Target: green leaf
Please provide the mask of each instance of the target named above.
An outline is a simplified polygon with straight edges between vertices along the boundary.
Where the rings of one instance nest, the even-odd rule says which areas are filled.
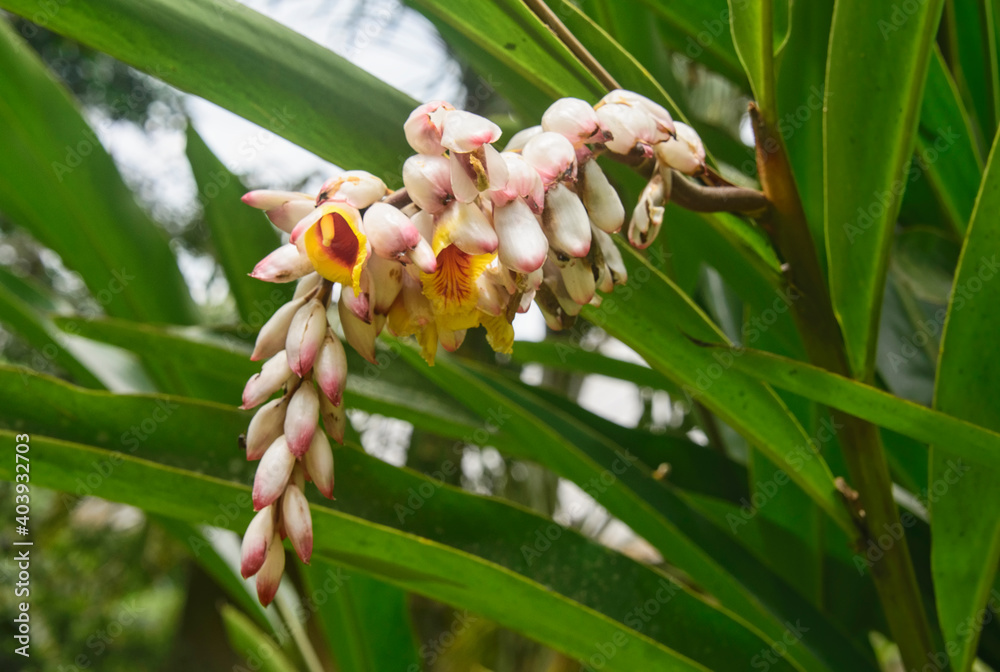
[[[752,92],[765,118],[772,122],[776,117],[774,59],[774,21],[772,0],[729,0],[730,22],[733,38],[737,53],[749,80]]]
[[[28,18],[45,17],[45,27],[108,54],[180,89],[204,97],[332,162],[374,172],[390,185],[399,185],[401,163],[411,154],[400,128],[416,103],[412,99],[316,43],[232,0],[82,0],[62,5],[53,13],[45,0],[0,0],[0,7]]]
[[[1000,286],[993,280],[998,271],[997,250],[1000,245],[1000,162],[1000,134],[994,142],[966,238],[950,302],[937,373],[934,404],[937,410],[996,431],[1000,431],[1000,406],[996,392],[997,377],[1000,372],[1000,356],[993,347],[984,347],[984,336],[996,333],[1000,320],[996,307],[1000,297]],[[961,476],[961,487],[949,487],[947,493],[931,501],[932,563],[938,611],[954,670],[969,670],[974,660],[980,629],[967,627],[981,612],[991,588],[1000,554],[1000,523],[994,515],[982,515],[1000,508],[1000,492],[995,488],[1000,470],[995,466],[972,470]],[[966,458],[967,451],[953,436],[932,444],[930,485],[952,485],[955,478],[954,462]],[[991,457],[1000,455],[1000,449],[993,447]]]
[[[220,611],[230,645],[242,657],[256,670],[263,672],[295,672],[296,668],[272,639],[257,627],[248,616],[231,605],[226,604],[221,607]]]
[[[923,443],[953,445],[964,461],[990,469],[1000,468],[1000,433],[935,410],[899,398],[886,392],[799,361],[753,350],[733,351],[734,368],[772,385],[845,412]]]
[[[343,584],[321,604],[316,603],[326,640],[332,651],[339,672],[378,672],[382,670],[395,670],[406,672],[421,669],[409,612],[407,594],[398,588],[360,573],[343,571],[340,567],[321,559],[317,563],[302,568],[308,596],[325,592],[323,586],[333,569],[337,578],[344,578]]]
[[[15,33],[6,21],[0,21],[0,69],[7,75],[0,79],[0,146],[4,146],[4,159],[0,164],[0,208],[10,220],[30,232],[39,242],[57,252],[68,267],[78,272],[94,297],[110,315],[162,322],[191,323],[194,314],[188,291],[163,233],[144,214],[121,179],[114,164],[64,88],[56,82],[35,53]],[[56,16],[71,12],[74,6],[61,8]]]
[[[238,308],[241,322],[248,325],[260,325],[273,311],[266,308],[276,304],[280,305],[291,299],[293,284],[281,285],[266,283],[249,277],[249,273],[259,261],[282,243],[274,229],[260,212],[243,204],[240,199],[245,191],[240,182],[212,152],[189,123],[187,130],[187,153],[198,188],[198,199],[202,206],[204,220],[210,232],[217,259],[221,265]]]
[[[967,106],[973,113],[983,136],[988,139],[994,135],[1000,115],[1000,74],[998,68],[996,46],[996,8],[991,0],[951,0],[948,4],[948,38],[946,42],[951,49],[949,62],[955,72],[955,77]]]
[[[923,90],[943,0],[930,0],[916,5],[912,14],[904,15],[899,5],[889,0],[839,3],[833,19],[826,81],[827,101],[824,114],[825,134],[825,224],[832,301],[843,331],[850,364],[855,377],[868,380],[874,367],[877,329],[892,233],[913,152]]]

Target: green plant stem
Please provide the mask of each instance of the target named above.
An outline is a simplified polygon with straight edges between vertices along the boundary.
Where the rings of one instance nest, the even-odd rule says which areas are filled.
[[[773,207],[759,220],[785,262],[788,283],[802,295],[792,303],[792,311],[811,361],[833,372],[850,377],[850,368],[839,325],[836,320],[782,139],[762,118],[755,105],[750,105],[757,141],[757,163],[762,185]],[[843,424],[841,443],[851,482],[859,497],[860,509],[857,513],[862,547],[866,550],[868,542],[887,531],[903,529],[892,493],[892,481],[877,427],[856,417],[834,410],[834,421]],[[933,642],[905,535],[884,551],[884,556],[871,566],[871,574],[891,632],[907,669],[920,669],[933,653]]]

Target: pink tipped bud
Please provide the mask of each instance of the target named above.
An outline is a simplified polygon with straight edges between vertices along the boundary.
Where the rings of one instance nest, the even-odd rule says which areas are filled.
[[[437,262],[433,250],[428,242],[422,239],[414,249],[407,253],[407,258],[422,271],[430,274],[435,272],[437,268]]]
[[[310,200],[297,200],[289,201],[276,208],[272,209],[266,211],[266,215],[273,225],[279,229],[287,233],[291,233],[297,223],[310,214],[316,208],[311,198]]]
[[[595,160],[590,160],[583,164],[580,171],[580,191],[582,199],[592,223],[598,228],[608,233],[614,233],[621,229],[625,218],[625,211],[617,192],[612,186]]]
[[[275,502],[284,490],[296,461],[294,456],[290,451],[286,440],[282,435],[268,449],[263,456],[258,466],[254,481],[252,496],[254,507],[258,511]]]
[[[543,132],[541,124],[536,126],[528,127],[519,131],[512,136],[504,148],[507,152],[521,152],[529,140]]]
[[[328,180],[321,188],[316,200],[317,205],[327,201],[333,201],[345,203],[360,210],[368,207],[382,198],[388,193],[388,189],[381,179],[365,171],[357,170],[350,170],[335,178]]]
[[[404,164],[402,174],[404,184],[410,197],[415,204],[423,210],[432,214],[438,214],[454,198],[451,182],[451,170],[449,159],[443,156],[432,156],[416,155],[408,158]]]
[[[286,489],[282,498],[281,513],[285,530],[298,556],[305,564],[309,564],[313,547],[313,533],[311,516],[308,503],[301,489],[296,485],[290,484]]]
[[[578,195],[560,183],[556,183],[547,193],[545,208],[543,212],[543,230],[553,251],[568,257],[585,257],[589,251],[591,240],[590,222],[586,210]]]
[[[665,210],[664,205],[670,190],[665,181],[672,180],[670,169],[656,173],[643,190],[631,218],[628,233],[628,238],[631,245],[638,249],[645,249],[654,241],[658,234],[662,225]]]
[[[484,271],[475,282],[478,291],[477,308],[488,315],[498,316],[504,314],[512,293],[505,283],[505,279],[509,280],[508,271],[495,263]]]
[[[369,258],[365,271],[368,277],[369,297],[374,315],[387,315],[402,286],[402,276],[405,271],[404,267],[401,263],[376,256]]]
[[[265,561],[256,575],[256,585],[259,602],[265,607],[272,602],[279,588],[285,565],[285,555],[280,536],[276,532],[269,547]]]
[[[685,174],[694,175],[702,173],[705,169],[705,161],[706,153],[702,142],[696,131],[685,123],[676,122],[676,138],[657,144],[655,148],[657,159],[663,163]]]
[[[376,325],[372,323],[367,323],[357,317],[349,308],[341,295],[341,300],[337,302],[340,319],[345,338],[348,342],[363,358],[372,363],[376,363],[375,358],[375,342],[378,332]]]
[[[577,98],[563,98],[552,104],[543,115],[541,122],[542,128],[546,131],[559,133],[568,139],[574,146],[578,146],[586,142],[603,141],[603,133],[596,113],[593,107],[587,102]]]
[[[288,355],[288,362],[291,370],[301,377],[311,369],[326,332],[326,309],[322,302],[317,299],[313,299],[298,309],[293,317],[289,327],[286,342],[286,351]]]
[[[314,373],[317,383],[324,394],[334,405],[340,405],[347,378],[347,364],[346,353],[341,342],[333,333],[328,331],[324,344],[314,365]]]
[[[266,450],[278,437],[282,435],[285,418],[286,402],[284,398],[280,398],[271,401],[260,408],[250,422],[246,437],[246,454],[248,461],[254,461],[260,459]]]
[[[441,345],[447,352],[455,352],[463,343],[467,333],[466,329],[454,331],[445,329],[441,329],[438,334]]]
[[[420,233],[410,218],[394,206],[384,203],[376,203],[370,206],[364,216],[363,222],[365,233],[375,254],[385,259],[398,260],[417,245],[421,238]]]
[[[273,507],[267,506],[256,514],[245,532],[241,549],[241,574],[245,579],[256,574],[260,570],[266,559],[270,546],[274,539],[275,531]]]
[[[459,153],[466,153],[471,152],[486,144],[496,142],[501,135],[500,127],[482,116],[462,110],[452,110],[447,112],[444,117],[441,145],[452,152]]]
[[[289,402],[284,421],[284,432],[289,450],[296,458],[301,457],[308,449],[319,418],[319,397],[313,385],[307,379],[292,396]]]
[[[612,152],[623,155],[629,154],[640,142],[645,143],[647,147],[658,140],[656,123],[651,115],[642,108],[625,104],[610,103],[597,108],[598,117],[606,131],[611,134],[611,138],[605,141],[607,148]]]
[[[522,152],[523,159],[536,170],[547,189],[553,184],[564,180],[575,181],[577,172],[576,151],[570,141],[560,134],[552,132],[543,132],[530,139],[525,146]]]
[[[284,348],[288,331],[294,316],[305,302],[305,296],[293,300],[281,306],[263,326],[260,331],[256,340],[255,347],[250,359],[256,361],[271,357]]]
[[[593,268],[589,259],[585,258],[572,258],[564,263],[558,263],[564,287],[569,297],[576,303],[582,305],[589,303],[594,296],[596,289]]]
[[[347,423],[346,412],[342,406],[333,404],[329,399],[324,397],[320,399],[321,415],[326,433],[339,444],[343,444]]]
[[[453,244],[468,255],[489,254],[496,252],[498,244],[497,234],[492,224],[477,204],[454,201],[438,218],[438,232],[435,237]],[[441,248],[447,245],[442,244]]]
[[[293,299],[298,299],[308,295],[319,286],[322,277],[317,273],[311,273],[298,280]]]
[[[333,499],[334,477],[334,459],[331,446],[325,432],[316,432],[308,450],[303,459],[303,464],[310,479],[314,482],[321,493],[329,499]],[[325,419],[326,413],[324,413],[324,423]]]
[[[265,401],[275,392],[283,386],[293,374],[288,364],[287,354],[282,350],[264,364],[260,373],[256,374],[250,378],[244,389],[241,408],[245,410],[256,407]]]
[[[287,244],[278,248],[258,263],[250,274],[253,278],[268,282],[283,283],[292,281],[314,271],[313,266],[306,255],[301,253],[294,244]]]
[[[663,141],[675,134],[675,125],[671,115],[665,108],[646,97],[634,92],[618,89],[606,94],[599,105],[604,104],[623,104],[638,108],[644,111],[654,120],[658,133],[655,142]]]
[[[506,163],[508,177],[504,186],[491,192],[491,196],[495,205],[502,206],[517,198],[523,198],[534,213],[541,213],[544,203],[544,185],[537,171],[527,163],[520,154],[505,152],[500,155]]]
[[[404,125],[404,134],[409,145],[418,153],[428,155],[442,155],[445,150],[441,143],[443,122],[446,113],[455,109],[452,105],[444,101],[433,101],[419,106],[412,111]]]
[[[314,199],[308,194],[298,192],[271,190],[254,190],[243,195],[241,199],[244,203],[254,208],[267,211],[276,209],[289,202],[304,201],[310,204]]]
[[[494,208],[494,223],[498,240],[498,254],[500,262],[508,268],[523,273],[530,273],[541,267],[544,263],[548,249],[548,242],[536,217],[522,199],[518,199]]]

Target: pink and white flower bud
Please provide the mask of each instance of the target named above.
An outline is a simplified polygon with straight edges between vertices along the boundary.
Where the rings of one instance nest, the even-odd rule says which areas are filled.
[[[568,295],[575,303],[582,305],[589,303],[594,296],[596,290],[594,274],[590,259],[585,258],[571,258],[566,263],[554,262],[559,268],[563,284]]]
[[[293,299],[298,299],[308,295],[309,294],[320,285],[321,277],[319,274],[314,272],[300,278],[297,284],[293,297]]]
[[[667,180],[671,180],[671,174],[668,170],[656,173],[641,193],[631,218],[628,233],[628,238],[631,245],[638,249],[645,249],[654,241],[658,234],[662,225],[665,209],[665,203],[670,190],[665,185],[664,174]]]
[[[326,330],[326,316],[325,307],[322,302],[314,298],[302,306],[294,315],[288,330],[286,341],[286,349],[289,366],[294,373],[300,377],[310,370],[324,338]]]
[[[598,244],[603,261],[611,286],[599,287],[603,292],[611,292],[614,285],[624,285],[627,281],[627,270],[621,253],[611,236],[595,227],[592,233],[594,239]]]
[[[538,269],[544,264],[549,244],[536,217],[524,200],[519,198],[504,205],[495,207],[493,219],[498,241],[498,258],[504,266],[521,273],[530,273]]]
[[[344,202],[359,210],[367,208],[381,199],[388,193],[388,189],[381,179],[365,171],[359,170],[350,170],[335,178],[331,178],[321,187],[316,201],[317,205],[327,201]]]
[[[264,363],[260,373],[253,375],[247,383],[243,392],[241,409],[247,410],[255,407],[267,400],[275,392],[285,385],[293,373],[289,366],[286,351],[281,351]]]
[[[494,261],[476,280],[476,285],[478,293],[477,302],[477,309],[489,315],[498,316],[505,313],[515,286],[510,281],[508,271]]]
[[[492,224],[477,204],[453,201],[437,219],[437,226],[433,242],[433,248],[439,251],[449,244],[453,244],[468,255],[489,254],[496,252],[498,244],[497,234]]]
[[[378,330],[375,324],[362,321],[351,311],[344,301],[340,299],[337,303],[339,316],[345,339],[363,358],[370,362],[375,363],[375,342],[378,334]]]
[[[643,110],[651,116],[657,128],[658,134],[657,143],[675,135],[675,123],[670,114],[663,106],[640,94],[630,91],[618,89],[608,93],[602,99],[600,104],[621,104],[630,105]]]
[[[346,353],[342,344],[332,331],[328,331],[324,344],[314,365],[314,373],[316,381],[325,396],[335,405],[340,405],[347,378],[347,364]]]
[[[551,105],[542,116],[541,123],[543,130],[558,133],[564,136],[576,147],[588,142],[598,142],[603,141],[603,131],[594,108],[587,102],[577,98],[562,98]]]
[[[579,188],[582,199],[592,223],[598,228],[608,233],[614,233],[620,230],[625,221],[625,211],[618,194],[594,159],[583,163],[580,172],[580,184]]]
[[[451,170],[449,159],[443,156],[433,156],[417,155],[409,157],[405,162],[402,171],[403,182],[412,201],[423,210],[432,214],[440,213],[450,201],[454,199],[451,180]]]
[[[403,257],[419,243],[421,236],[413,222],[397,208],[385,203],[373,203],[364,214],[363,223],[365,234],[375,254],[385,259],[397,260]]]
[[[294,243],[281,246],[261,260],[250,273],[250,277],[267,282],[283,283],[292,281],[314,271],[312,264],[306,255],[300,252]]]
[[[245,579],[256,574],[263,565],[275,536],[274,507],[268,506],[259,511],[252,520],[244,535],[241,548],[241,575]]]
[[[334,484],[334,460],[332,450],[326,434],[322,432],[316,432],[309,448],[302,461],[309,478],[314,482],[321,493],[326,497],[332,499]]]
[[[467,333],[465,329],[456,331],[441,329],[438,334],[441,346],[448,352],[455,352],[463,343]]]
[[[320,405],[321,417],[327,434],[339,444],[343,444],[347,422],[346,413],[342,406],[333,404],[329,399],[322,397],[320,400]]]
[[[251,420],[246,435],[246,454],[248,461],[259,460],[267,449],[283,432],[286,407],[286,401],[283,397],[271,401],[260,408]]]
[[[626,155],[632,152],[637,145],[642,152],[648,156],[652,155],[652,146],[659,139],[656,123],[652,116],[642,108],[625,104],[617,104],[613,103],[603,105],[596,110],[602,125],[612,137],[606,140],[605,144],[609,150],[617,154]]]
[[[405,271],[403,265],[396,261],[391,261],[378,256],[369,257],[364,273],[368,275],[367,285],[373,313],[377,315],[387,315],[402,287],[402,276]]]
[[[669,140],[657,144],[655,148],[656,157],[663,164],[671,167],[687,175],[696,175],[704,172],[706,154],[704,146],[696,131],[691,127],[681,122],[676,122],[676,139]]]
[[[374,315],[369,295],[366,291],[356,295],[352,288],[343,285],[339,301],[355,316],[359,319],[367,323],[371,323]]]
[[[528,127],[519,131],[512,136],[503,150],[510,152],[517,152],[522,150],[529,140],[543,132],[541,124],[536,126]]]
[[[250,359],[256,361],[271,357],[284,348],[288,331],[295,313],[302,307],[306,301],[305,297],[300,297],[281,306],[262,327],[256,340],[255,347]]]
[[[561,183],[557,183],[547,192],[545,209],[542,218],[543,230],[553,250],[568,257],[585,257],[589,251],[591,242],[590,222],[585,208],[578,195]]]
[[[319,397],[313,385],[307,379],[291,397],[285,416],[284,425],[284,433],[289,450],[296,458],[300,458],[308,449],[319,419]]]
[[[255,476],[252,494],[254,509],[258,511],[275,502],[284,490],[296,461],[288,446],[287,440],[282,435],[267,450],[259,463]]]
[[[507,179],[507,168],[499,153],[492,145],[487,144],[468,153],[452,152],[449,159],[452,192],[457,200],[468,203],[475,200],[479,193],[492,188],[498,188],[505,184]]]
[[[287,233],[291,233],[296,224],[311,213],[315,209],[315,205],[312,199],[308,200],[295,200],[289,201],[274,209],[267,210],[265,214],[274,226]]]
[[[577,172],[576,153],[575,149],[570,141],[560,134],[552,132],[544,132],[531,138],[526,144],[522,152],[523,158],[538,174],[547,190],[553,184],[564,180],[575,181]]]
[[[501,137],[501,130],[499,126],[482,116],[462,110],[452,110],[445,113],[444,118],[441,145],[450,151],[456,153],[469,153],[486,144],[495,142]]]
[[[265,607],[272,602],[279,588],[285,565],[285,555],[280,536],[276,532],[271,543],[264,563],[256,575],[256,585],[259,602]]]
[[[544,185],[537,171],[525,161],[522,155],[505,151],[501,156],[507,165],[508,177],[504,186],[491,192],[492,202],[497,206],[503,206],[512,201],[519,198],[523,198],[534,213],[540,214],[544,205]]]
[[[431,155],[442,155],[445,150],[441,143],[444,117],[447,112],[455,109],[450,103],[443,101],[432,101],[421,105],[412,111],[404,125],[404,133],[407,141],[414,150],[420,154]]]
[[[308,502],[299,486],[291,483],[286,489],[281,501],[281,514],[286,532],[298,556],[305,564],[309,564],[313,548],[313,537],[312,522]]]
[[[289,202],[304,201],[311,204],[314,199],[308,194],[300,192],[273,190],[254,190],[243,195],[241,199],[245,204],[257,209],[267,211],[277,209]]]
[[[422,271],[430,274],[435,272],[437,268],[437,263],[436,258],[430,245],[426,240],[421,239],[417,246],[406,255],[408,259]]]

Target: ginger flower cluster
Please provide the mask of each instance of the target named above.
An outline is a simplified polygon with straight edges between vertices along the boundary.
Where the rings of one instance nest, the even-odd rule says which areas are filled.
[[[405,138],[416,153],[405,161],[402,172],[403,189],[391,192],[379,178],[363,171],[348,171],[326,182],[315,196],[297,192],[251,191],[243,202],[262,210],[276,227],[288,234],[288,241],[258,263],[250,276],[267,282],[298,282],[294,298],[276,312],[260,331],[251,359],[266,360],[244,389],[242,409],[258,408],[246,435],[247,459],[260,460],[253,487],[254,518],[244,537],[240,570],[244,577],[255,576],[259,600],[266,605],[274,598],[284,569],[283,539],[288,538],[302,561],[308,564],[314,539],[304,483],[311,480],[323,495],[333,498],[333,454],[329,438],[342,443],[346,420],[341,400],[347,377],[346,352],[337,331],[364,359],[375,361],[377,336],[385,329],[397,337],[415,336],[425,360],[432,366],[439,346],[450,352],[460,347],[469,329],[484,327],[492,349],[509,354],[513,345],[513,316],[536,302],[551,329],[567,328],[586,304],[600,305],[601,294],[628,280],[623,257],[611,236],[626,226],[626,208],[596,160],[603,153],[654,161],[653,175],[628,219],[627,237],[633,247],[648,247],[660,230],[675,170],[692,176],[705,171],[705,151],[695,131],[649,99],[630,91],[614,90],[592,106],[581,99],[563,98],[549,107],[538,125],[518,132],[498,151],[501,129],[490,120],[438,100],[418,106],[404,123]]]

